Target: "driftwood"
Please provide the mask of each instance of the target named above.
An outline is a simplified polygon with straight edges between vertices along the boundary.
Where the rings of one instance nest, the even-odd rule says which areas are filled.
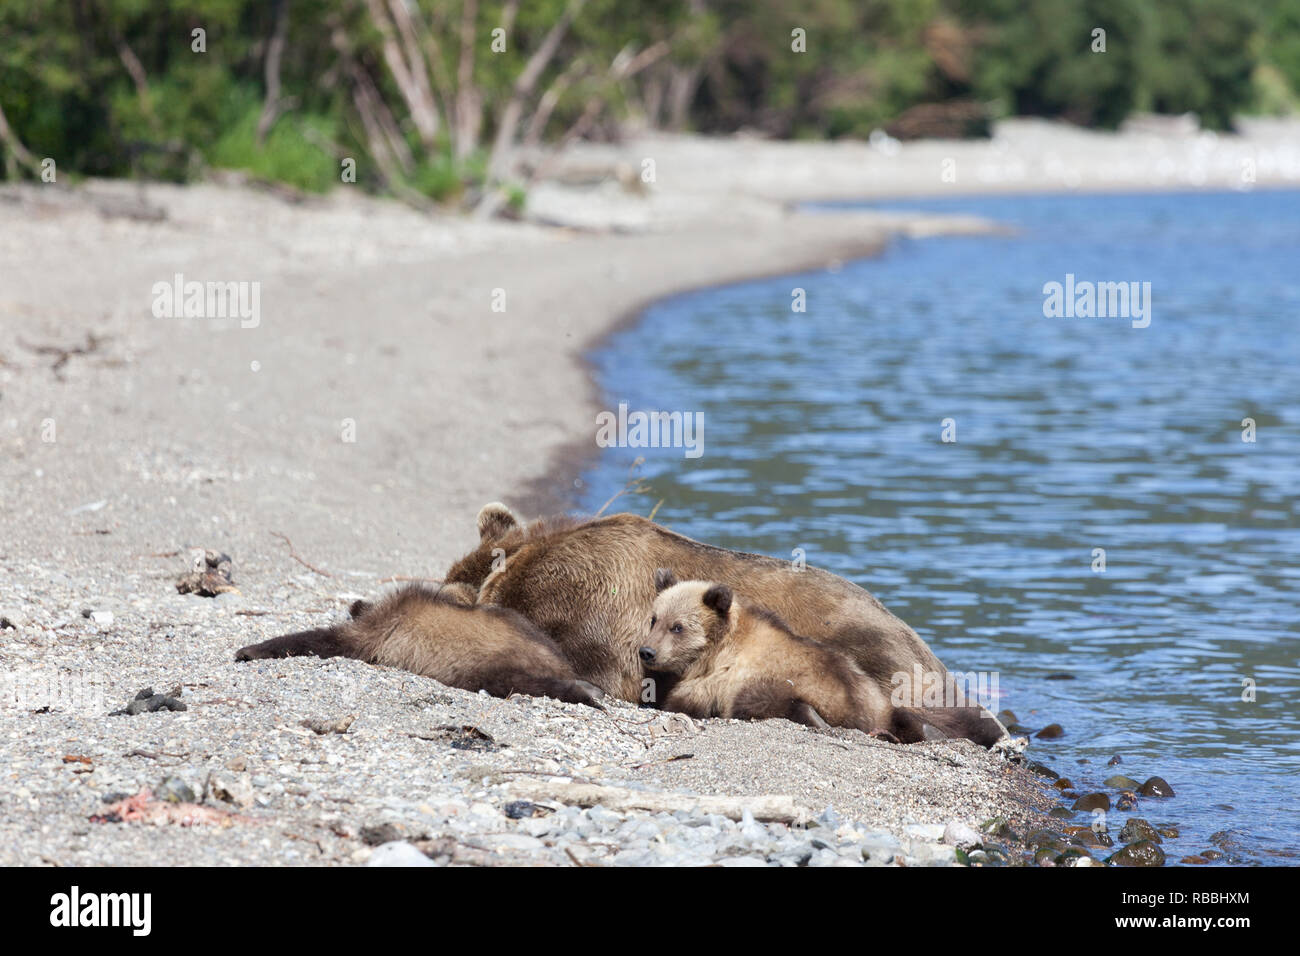
[[[991,134],[991,120],[987,110],[981,103],[965,100],[940,103],[924,103],[911,107],[885,126],[885,132],[899,140],[988,138]]]
[[[797,804],[792,796],[772,794],[749,797],[699,796],[682,794],[649,792],[592,784],[521,781],[510,785],[512,795],[534,801],[545,800],[585,807],[600,806],[617,811],[677,812],[682,811],[721,815],[736,821],[741,820],[746,809],[757,822],[772,822],[790,825],[806,825],[812,817],[810,810]]]

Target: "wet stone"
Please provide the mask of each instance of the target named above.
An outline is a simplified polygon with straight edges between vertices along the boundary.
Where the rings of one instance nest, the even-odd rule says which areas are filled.
[[[1041,846],[1058,844],[1064,841],[1064,835],[1059,831],[1043,828],[1028,833],[1025,838],[1025,843],[1030,846]]]
[[[1074,811],[1111,810],[1111,802],[1109,796],[1103,793],[1097,792],[1080,796],[1072,806]]]
[[[1007,820],[1003,816],[984,821],[980,827],[982,832],[990,836],[1008,838],[1013,836],[1013,832]]]
[[[1119,838],[1122,843],[1127,844],[1145,840],[1157,843],[1162,842],[1162,838],[1155,828],[1146,821],[1140,818],[1130,818],[1120,831]]]
[[[1064,736],[1065,732],[1062,726],[1056,723],[1052,723],[1040,730],[1035,736],[1039,739],[1056,739]]]
[[[1139,795],[1157,797],[1171,797],[1175,795],[1173,788],[1162,778],[1158,776],[1152,776],[1146,782],[1142,784],[1138,791]]]
[[[1120,866],[1147,867],[1164,865],[1166,859],[1163,850],[1154,842],[1143,840],[1126,846],[1108,858],[1107,862],[1113,865]]]
[[[1121,790],[1137,790],[1140,784],[1131,778],[1121,775],[1117,775],[1107,778],[1104,782],[1105,786]]]

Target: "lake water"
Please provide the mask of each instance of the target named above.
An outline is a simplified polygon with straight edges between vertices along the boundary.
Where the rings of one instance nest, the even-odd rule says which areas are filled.
[[[825,271],[712,289],[663,301],[592,356],[610,409],[702,411],[704,451],[607,449],[585,479],[583,505],[592,512],[622,485],[637,454],[654,494],[620,499],[613,509],[647,512],[662,497],[656,519],[688,535],[722,546],[805,559],[866,586],[920,633],[952,670],[997,672],[1001,701],[1032,728],[1060,722],[1064,738],[1034,742],[1029,752],[1089,792],[1114,773],[1167,778],[1177,795],[1109,816],[1112,836],[1129,816],[1179,825],[1180,837],[1165,842],[1170,864],[1204,849],[1226,849],[1225,862],[1300,862],[1300,344],[1300,191],[1250,193],[1027,197],[889,203],[888,207],[977,214],[1017,227],[1016,235],[897,241],[880,257]],[[1067,281],[1150,282],[1150,325],[1136,329],[1129,318],[1045,318],[1044,283]],[[805,289],[807,311],[791,311],[795,288]],[[1246,418],[1254,420],[1255,442],[1242,441]]]

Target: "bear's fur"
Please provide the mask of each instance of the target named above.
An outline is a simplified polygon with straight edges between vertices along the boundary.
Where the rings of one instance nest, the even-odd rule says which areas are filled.
[[[893,708],[881,689],[841,652],[794,634],[781,620],[767,610],[742,603],[727,585],[702,581],[677,582],[669,570],[660,569],[655,578],[660,592],[654,602],[648,631],[639,653],[645,673],[655,679],[665,673],[676,680],[661,704],[664,709],[701,717],[756,719],[782,717],[814,726],[852,727],[899,742],[915,742],[926,738],[922,721],[909,711]]]
[[[580,677],[627,701],[646,703],[638,655],[655,595],[654,576],[657,568],[670,568],[683,579],[709,580],[728,585],[744,604],[770,609],[797,634],[841,651],[889,696],[896,673],[912,674],[917,665],[923,673],[946,677],[947,671],[916,633],[865,590],[829,572],[760,555],[725,550],[694,541],[636,515],[622,514],[592,519],[545,519],[525,526],[504,504],[485,505],[478,517],[480,546],[450,567],[445,581],[479,588],[479,602],[498,604],[522,613],[555,640]],[[924,721],[948,736],[966,737],[987,746],[1006,736],[1004,728],[981,706],[917,709]]]
[[[514,693],[547,696],[570,702],[599,706],[600,688],[579,679],[557,645],[522,615],[509,609],[476,603],[476,590],[457,584],[436,589],[410,584],[373,603],[358,601],[351,606],[352,619],[337,625],[284,635],[240,649],[235,656],[239,661],[307,655],[323,657],[342,656],[404,669],[468,691],[486,690],[492,696],[507,697]]]

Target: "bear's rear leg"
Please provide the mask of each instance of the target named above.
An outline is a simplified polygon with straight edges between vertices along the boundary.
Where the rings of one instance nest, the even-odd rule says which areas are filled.
[[[811,727],[824,729],[830,726],[812,705],[795,695],[793,688],[787,681],[759,681],[746,686],[737,696],[731,707],[729,716],[736,719],[771,719],[782,718]]]
[[[480,679],[477,687],[466,687],[471,690],[484,690],[493,696],[504,698],[516,693],[534,696],[544,696],[571,703],[576,703],[603,709],[599,701],[604,695],[600,688],[586,681],[577,679],[539,676],[523,671],[507,670],[489,674]]]

